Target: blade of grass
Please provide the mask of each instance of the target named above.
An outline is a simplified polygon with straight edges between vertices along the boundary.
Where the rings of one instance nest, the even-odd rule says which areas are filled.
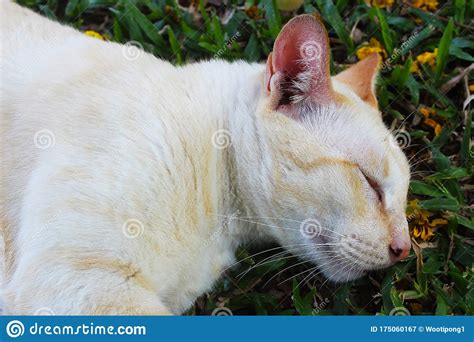
[[[169,25],[168,27],[168,33],[169,41],[173,54],[174,55],[176,59],[176,63],[181,66],[182,62],[181,47],[173,31]]]
[[[265,18],[269,28],[271,34],[274,40],[277,37],[281,29],[281,19],[278,9],[277,11],[276,1],[274,0],[264,0],[263,4],[264,6],[265,14]]]
[[[472,120],[472,111],[469,111],[466,120],[466,125],[461,145],[461,165],[463,165],[467,163],[470,157],[471,152],[471,148]]]
[[[380,8],[376,8],[377,17],[378,17],[382,34],[383,41],[389,55],[391,55],[393,51],[393,43],[388,24],[384,13]]]
[[[445,68],[447,62],[449,51],[449,47],[452,39],[453,29],[454,25],[453,18],[450,18],[439,44],[438,49],[438,53],[436,61],[435,78],[435,83],[439,80]]]
[[[466,5],[466,1],[464,0],[455,0],[454,3],[454,13],[455,11],[454,17],[456,22],[461,23],[464,21],[464,16]]]
[[[354,50],[354,43],[350,37],[349,33],[344,24],[344,22],[338,11],[337,7],[336,7],[332,1],[315,0],[321,12],[322,16],[332,27],[338,36],[342,41],[348,50],[351,54]]]
[[[134,20],[139,26],[144,33],[156,46],[161,48],[165,46],[165,42],[163,38],[159,34],[156,28],[153,24],[142,12],[138,10],[136,6],[128,2],[126,7],[127,11],[131,14],[131,16]]]

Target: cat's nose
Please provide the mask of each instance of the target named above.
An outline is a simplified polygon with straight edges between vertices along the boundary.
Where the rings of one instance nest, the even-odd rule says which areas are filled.
[[[404,259],[408,256],[410,252],[411,246],[410,242],[406,242],[401,240],[394,240],[389,246],[390,257],[392,261],[393,262],[397,262]]]

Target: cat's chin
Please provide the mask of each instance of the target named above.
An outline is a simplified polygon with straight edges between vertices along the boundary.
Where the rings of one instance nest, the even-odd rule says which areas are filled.
[[[364,276],[368,273],[368,271],[358,270],[353,270],[349,272],[340,273],[340,275],[337,271],[331,274],[331,271],[327,272],[324,272],[325,277],[330,281],[334,283],[339,283],[346,282],[358,279]]]

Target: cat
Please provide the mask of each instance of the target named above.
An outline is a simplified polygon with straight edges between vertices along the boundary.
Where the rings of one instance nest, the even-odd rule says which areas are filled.
[[[135,47],[97,40],[5,0],[1,2],[1,160],[2,164],[0,221],[4,248],[1,292],[5,313],[30,314],[46,311],[59,315],[179,315],[192,306],[197,297],[210,290],[225,269],[234,264],[236,247],[252,241],[274,242],[316,266],[330,281],[341,282],[361,277],[369,271],[385,268],[407,257],[411,248],[405,210],[410,173],[407,159],[382,120],[374,90],[380,57],[373,54],[331,78],[329,68],[330,50],[327,32],[318,17],[306,14],[295,17],[281,29],[266,64],[212,60],[176,67]]]

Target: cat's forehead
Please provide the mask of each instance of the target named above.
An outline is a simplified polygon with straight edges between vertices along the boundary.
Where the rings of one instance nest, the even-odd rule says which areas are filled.
[[[392,171],[407,172],[406,159],[394,139],[392,134],[385,126],[378,112],[365,106],[347,101],[343,103],[338,103],[323,107],[303,109],[304,113],[303,123],[312,133],[319,143],[325,145],[328,152],[337,157],[345,158],[374,176],[381,178],[388,178]]]

